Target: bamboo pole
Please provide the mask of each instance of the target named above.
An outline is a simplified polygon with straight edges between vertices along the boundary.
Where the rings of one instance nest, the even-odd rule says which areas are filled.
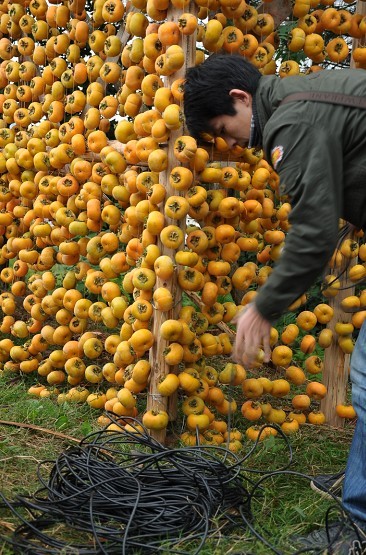
[[[286,20],[288,16],[292,13],[292,4],[291,0],[276,0],[270,3],[266,2],[261,4],[257,9],[258,13],[264,13],[262,12],[268,13],[273,16],[274,22],[274,26],[276,30],[282,22]]]
[[[337,342],[334,342],[325,352],[324,362],[323,381],[328,390],[326,396],[321,402],[321,409],[324,413],[328,424],[339,427],[344,427],[344,419],[339,418],[336,413],[335,408],[338,404],[343,404],[346,400],[348,377],[348,371],[350,363],[350,355],[344,354]],[[340,303],[344,297],[354,294],[354,287],[350,288],[344,289],[333,299],[329,303],[334,310],[334,317],[327,327],[334,332],[335,323],[340,320],[348,323],[351,319],[351,315],[344,313],[340,307]],[[366,15],[366,6],[365,2],[358,0],[356,7],[356,12],[362,15]],[[352,52],[356,47],[365,45],[365,37],[358,39],[353,39],[352,44]],[[341,283],[341,287],[347,286],[346,279],[347,271],[344,277],[342,274]],[[350,67],[355,69],[355,64],[351,53]],[[350,267],[355,263],[354,258],[351,262]],[[342,268],[339,271],[341,274]]]
[[[156,287],[166,287],[171,291],[174,301],[174,306],[170,311],[166,312],[155,310],[153,321],[153,332],[155,340],[154,344],[150,351],[151,376],[147,404],[147,409],[156,411],[167,410],[170,420],[176,419],[177,405],[177,399],[176,395],[168,399],[160,395],[157,388],[160,380],[170,372],[177,372],[177,368],[170,366],[165,362],[163,354],[169,343],[160,336],[160,330],[162,323],[168,319],[176,319],[180,309],[182,293],[177,280],[178,268],[176,268],[172,277],[165,281],[157,277]],[[169,88],[174,80],[184,77],[187,68],[195,64],[196,32],[189,36],[182,35],[180,46],[184,49],[185,61],[183,67],[171,76],[165,78],[165,86]],[[171,131],[167,146],[168,161],[166,170],[160,173],[159,179],[166,189],[166,198],[172,195],[177,195],[177,191],[172,188],[169,183],[169,176],[171,171],[178,163],[173,151],[175,140],[184,133],[181,127],[180,129]],[[182,11],[170,5],[167,16],[167,21],[177,21]],[[162,443],[165,443],[166,429],[157,431],[152,430],[150,435]],[[174,260],[175,251],[164,246],[159,240],[158,243],[162,255],[166,255]],[[178,225],[185,234],[186,224],[185,219],[177,222],[165,217],[166,226],[173,224]],[[196,14],[196,6],[192,1],[187,11]]]
[[[346,297],[353,294],[353,288],[349,289],[341,289],[337,296],[330,299],[329,304],[333,309],[334,313],[333,317],[327,326],[332,332],[334,337],[331,346],[325,349],[323,377],[322,381],[327,388],[327,394],[321,402],[320,407],[321,411],[325,414],[326,420],[329,425],[340,427],[344,427],[344,419],[338,417],[335,408],[338,404],[344,404],[346,397],[348,378],[348,372],[350,361],[350,355],[343,352],[336,339],[335,324],[340,321],[348,323],[351,319],[351,315],[345,313],[341,308],[341,301]],[[344,288],[347,284],[347,271],[340,278],[341,288]],[[345,262],[342,267],[337,270],[340,275],[345,267]]]

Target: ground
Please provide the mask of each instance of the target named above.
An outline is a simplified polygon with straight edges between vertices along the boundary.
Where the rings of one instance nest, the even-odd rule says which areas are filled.
[[[71,438],[79,439],[97,428],[96,420],[99,413],[85,405],[81,406],[67,404],[59,405],[54,400],[29,398],[26,393],[27,383],[20,379],[12,379],[2,377],[0,381],[1,398],[0,405],[0,420],[31,424],[48,430],[25,428],[0,423],[0,490],[9,499],[13,499],[15,494],[28,494],[34,492],[39,485],[37,477],[37,466],[40,461],[47,459],[53,460],[73,442]],[[308,478],[282,473],[264,480],[260,497],[252,505],[255,529],[278,549],[280,553],[289,554],[293,552],[289,538],[294,535],[305,532],[324,523],[326,511],[331,504],[310,489]],[[344,468],[353,431],[354,422],[341,429],[334,429],[325,425],[318,427],[307,425],[302,426],[300,432],[290,438],[290,445],[293,451],[293,460],[290,470],[308,475],[336,472]],[[256,482],[261,475],[286,467],[289,461],[289,452],[285,442],[276,436],[259,445],[248,458],[248,454],[254,443],[244,442],[243,452],[239,454],[243,460],[242,465],[246,475]],[[243,527],[226,534],[221,522],[217,522],[213,536],[208,538],[200,553],[204,555],[238,554],[267,555],[270,549]],[[15,522],[10,513],[0,507],[0,555],[9,555],[13,552],[2,538],[14,529]],[[190,546],[184,545],[184,552],[188,555],[195,553],[195,543]],[[170,431],[170,438],[178,437],[173,425]]]

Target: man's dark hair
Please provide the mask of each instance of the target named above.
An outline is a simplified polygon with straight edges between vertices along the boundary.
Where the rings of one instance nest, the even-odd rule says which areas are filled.
[[[187,127],[192,136],[197,138],[203,133],[212,131],[210,120],[220,115],[235,115],[234,100],[228,93],[233,89],[239,89],[249,93],[254,97],[261,74],[257,68],[240,55],[227,55],[217,54],[211,56],[203,63],[187,70],[184,88],[184,111]]]

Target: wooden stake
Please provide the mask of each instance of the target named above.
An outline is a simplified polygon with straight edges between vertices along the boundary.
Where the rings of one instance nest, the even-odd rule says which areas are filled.
[[[344,419],[339,418],[336,413],[335,408],[338,404],[343,404],[346,400],[348,377],[348,371],[350,363],[350,355],[345,355],[338,345],[336,341],[325,351],[324,363],[323,382],[327,387],[328,391],[326,396],[321,403],[321,409],[324,413],[328,424],[339,427],[344,427]],[[350,295],[354,295],[354,287],[342,290],[329,304],[334,310],[334,317],[327,327],[334,332],[335,323],[340,320],[348,322],[352,319],[350,315],[344,313],[340,306],[342,299]],[[366,7],[365,2],[358,0],[356,7],[356,12],[362,15],[366,15]],[[352,50],[365,44],[365,37],[361,39],[353,39],[352,44]],[[347,286],[347,277],[341,276],[341,287]],[[352,55],[351,58],[350,67],[355,69],[355,65]],[[355,262],[354,258],[348,267],[351,267]],[[341,273],[343,268],[339,268],[339,273]]]
[[[264,13],[262,12],[268,13],[273,16],[274,22],[274,26],[276,30],[282,22],[286,20],[288,16],[292,14],[292,4],[291,0],[276,0],[269,3],[267,2],[261,5],[257,9],[258,13]]]
[[[341,307],[341,303],[344,298],[354,294],[354,286],[349,287],[348,273],[350,268],[355,264],[356,259],[345,260],[341,267],[337,269],[336,273],[340,275],[341,289],[337,295],[329,300],[329,305],[334,309],[334,314],[332,319],[327,326],[333,333],[333,341],[330,347],[326,348],[324,358],[323,382],[327,389],[327,395],[321,402],[320,408],[325,414],[327,423],[333,426],[340,427],[344,427],[344,419],[338,417],[336,413],[335,409],[338,404],[344,404],[346,400],[348,378],[349,374],[350,355],[344,353],[338,344],[335,329],[336,323],[340,321],[347,322],[351,322],[351,314],[345,313]],[[350,238],[350,234],[345,237]]]
[[[150,351],[151,377],[146,409],[155,411],[164,410],[168,412],[170,420],[175,420],[177,411],[177,396],[175,395],[169,398],[163,397],[159,394],[157,387],[160,380],[170,372],[177,372],[177,368],[170,366],[165,362],[163,354],[169,343],[160,336],[160,330],[162,323],[168,319],[176,319],[181,305],[182,293],[177,280],[178,269],[176,268],[171,279],[165,281],[157,277],[156,287],[166,287],[171,291],[174,301],[174,306],[168,313],[155,310],[153,322],[153,331],[155,342]],[[169,88],[174,80],[185,77],[186,69],[195,64],[196,32],[189,36],[182,35],[181,44],[185,54],[185,62],[182,68],[169,77],[165,78],[165,86]],[[160,173],[160,181],[166,189],[166,197],[180,194],[169,185],[169,176],[172,169],[180,164],[174,155],[173,149],[175,140],[183,134],[183,128],[171,131],[167,147],[168,161],[167,169]],[[170,5],[167,16],[167,21],[177,21],[182,11]],[[152,430],[150,435],[161,443],[165,443],[166,429],[159,431]],[[162,255],[166,255],[174,260],[175,251],[164,246],[159,240],[158,243]],[[171,224],[178,225],[185,234],[186,224],[185,219],[177,222],[166,217],[166,226]],[[192,1],[187,11],[193,14],[197,11],[196,5]]]

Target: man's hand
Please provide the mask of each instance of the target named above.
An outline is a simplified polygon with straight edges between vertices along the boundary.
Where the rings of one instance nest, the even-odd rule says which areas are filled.
[[[270,335],[271,325],[269,321],[262,317],[252,302],[234,318],[232,322],[237,324],[236,340],[234,345],[233,356],[237,363],[247,366],[251,366],[254,362],[260,348],[263,348],[265,356],[264,358],[265,362],[269,362],[271,353],[270,344]]]

